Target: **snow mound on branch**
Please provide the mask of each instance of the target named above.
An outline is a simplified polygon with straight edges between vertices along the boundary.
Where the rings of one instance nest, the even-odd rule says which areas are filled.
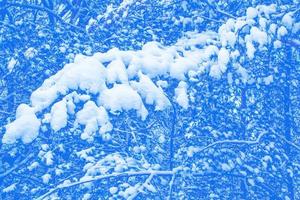
[[[100,126],[100,134],[102,134],[112,129],[112,125],[109,121],[108,115],[106,111],[103,107],[99,107],[92,101],[87,101],[89,102],[85,103],[83,109],[79,111],[76,115],[76,123],[80,124],[85,126],[83,133],[81,134],[81,138],[84,140],[89,139],[87,140],[92,140],[92,137],[99,128]]]
[[[156,86],[148,76],[141,73],[139,73],[139,82],[134,81],[132,82],[131,83],[132,87],[138,91],[141,96],[145,99],[146,103],[151,105],[155,104],[155,110],[163,110],[169,106],[171,105],[171,104],[168,99],[165,95],[162,89],[162,88]]]
[[[293,29],[295,22],[291,13],[285,14],[279,22],[275,15],[275,22],[270,20],[276,11],[276,5],[269,6],[259,6],[255,8],[248,8],[246,16],[235,19],[230,19],[219,28],[218,32],[209,31],[200,33],[188,32],[175,44],[171,46],[164,46],[157,42],[148,42],[141,50],[131,51],[124,51],[114,48],[104,53],[97,53],[92,56],[77,55],[73,63],[68,64],[54,75],[46,80],[41,87],[34,91],[31,96],[31,107],[23,104],[18,107],[16,120],[6,126],[6,132],[3,137],[3,143],[12,144],[19,138],[25,143],[32,142],[38,135],[40,126],[49,123],[51,128],[55,132],[65,128],[70,115],[76,116],[75,123],[85,127],[80,137],[85,140],[92,140],[96,133],[105,134],[113,129],[109,121],[110,115],[116,115],[120,112],[134,110],[144,121],[148,115],[149,105],[154,106],[156,111],[162,111],[171,106],[173,100],[183,109],[189,109],[189,95],[187,90],[189,82],[197,82],[201,74],[208,72],[211,77],[218,79],[229,70],[238,75],[242,82],[246,84],[249,78],[247,70],[242,67],[244,61],[253,59],[256,53],[272,47],[280,48],[283,38],[288,36],[288,30]],[[42,122],[36,117],[36,113],[46,113]],[[178,84],[178,88],[169,88],[168,82]],[[76,110],[80,103],[84,103],[84,107],[81,111]],[[229,80],[231,84],[240,82],[234,80]],[[166,92],[175,96],[167,97]],[[267,79],[266,84],[272,82]],[[275,23],[279,24],[278,29]],[[231,79],[236,77],[231,75]]]
[[[6,126],[6,132],[2,138],[2,142],[7,144],[11,144],[16,142],[16,140],[20,139],[25,143],[29,143],[33,141],[38,135],[40,126],[41,124],[40,120],[36,117],[34,110],[32,108],[25,104],[21,104],[18,108],[16,112],[16,120]]]
[[[94,57],[88,57],[80,55],[77,55],[75,59],[74,63],[68,64],[61,70],[56,74],[45,81],[42,86],[32,93],[31,98],[31,103],[33,107],[35,107],[36,111],[41,111],[49,106],[57,99],[59,95],[65,95],[71,90],[83,90],[95,94],[99,92],[105,88],[106,70],[102,64]]]
[[[179,105],[185,109],[188,109],[189,104],[189,100],[187,92],[187,86],[186,82],[181,81],[178,85],[178,86],[175,90],[175,95],[176,101]]]
[[[111,112],[121,111],[123,110],[127,111],[132,109],[136,110],[143,120],[147,117],[148,113],[143,103],[141,98],[137,92],[128,85],[126,84],[115,84],[113,88],[104,90],[100,95],[98,100],[100,105],[102,105],[107,109],[111,110]]]
[[[55,132],[60,130],[60,129],[65,127],[67,124],[67,117],[68,119],[67,111],[67,107],[65,99],[54,104],[51,109],[51,122],[50,120],[51,127]]]

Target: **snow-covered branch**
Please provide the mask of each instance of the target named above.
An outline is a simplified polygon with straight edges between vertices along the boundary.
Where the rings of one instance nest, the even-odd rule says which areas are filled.
[[[113,178],[118,177],[124,177],[137,176],[144,176],[149,175],[150,178],[146,179],[149,180],[144,183],[151,181],[152,177],[155,176],[169,176],[174,174],[176,172],[170,171],[154,171],[150,170],[148,171],[130,172],[114,173],[106,175],[101,175],[93,177],[85,177],[85,178],[81,180],[76,182],[70,183],[65,184],[63,183],[54,188],[50,189],[49,191],[37,198],[35,199],[38,200],[42,200],[46,198],[48,196],[61,189],[77,186],[82,184],[92,182],[99,181],[105,179]]]

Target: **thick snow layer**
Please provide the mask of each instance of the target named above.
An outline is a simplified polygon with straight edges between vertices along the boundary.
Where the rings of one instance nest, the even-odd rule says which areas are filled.
[[[85,103],[83,109],[79,111],[76,115],[76,123],[80,124],[85,126],[85,128],[82,134],[81,133],[81,138],[85,140],[88,139],[92,139],[95,133],[99,130],[100,133],[104,133],[108,131],[111,131],[112,127],[111,123],[109,121],[108,115],[106,111],[103,107],[99,107],[92,101],[87,101],[89,102]],[[99,129],[100,126],[100,131]]]
[[[141,73],[139,73],[139,82],[131,82],[132,87],[135,88],[144,99],[147,104],[155,105],[155,110],[163,110],[171,104],[161,88],[156,86],[148,76]]]
[[[262,32],[259,28],[255,27],[252,27],[250,31],[252,41],[257,42],[260,46],[264,46],[267,42],[267,35],[263,30]]]
[[[13,143],[19,138],[25,143],[29,143],[37,137],[41,122],[34,114],[38,113],[45,116],[41,124],[50,123],[51,130],[58,131],[67,126],[68,120],[75,118],[78,126],[84,126],[84,130],[81,135],[82,139],[92,139],[96,133],[105,134],[113,129],[109,121],[109,117],[123,111],[135,110],[144,121],[148,115],[148,107],[154,106],[156,110],[161,111],[169,107],[173,101],[185,109],[189,108],[189,95],[187,91],[188,83],[198,81],[201,74],[208,72],[211,77],[220,78],[230,70],[228,81],[231,85],[236,82],[237,76],[245,84],[249,79],[247,70],[242,67],[244,61],[254,59],[256,53],[265,49],[269,46],[279,49],[282,45],[282,38],[288,35],[288,30],[293,30],[297,28],[292,15],[289,13],[283,16],[279,28],[269,20],[271,16],[276,10],[276,5],[247,8],[247,16],[230,19],[220,27],[217,32],[209,31],[200,33],[188,32],[172,46],[165,46],[157,42],[149,42],[144,45],[141,50],[129,51],[122,51],[116,48],[103,53],[97,53],[92,56],[77,55],[72,63],[66,65],[54,75],[49,78],[36,90],[32,93],[30,106],[20,105],[17,114],[17,119],[6,126],[6,132],[1,140],[5,143]],[[27,58],[32,58],[37,52],[32,47],[25,52]],[[169,81],[178,84],[178,88],[168,88]],[[273,81],[269,77],[264,83],[269,84]],[[14,60],[7,70],[13,69]],[[84,104],[83,109],[77,112],[81,105],[77,104]],[[27,110],[21,116],[20,111]],[[236,47],[244,49],[236,51]],[[166,96],[170,94],[175,94],[175,96]]]
[[[110,110],[112,112],[120,111],[125,110],[127,111],[132,109],[137,111],[138,114],[144,119],[147,117],[148,113],[139,94],[131,87],[127,84],[115,84],[113,88],[104,90],[100,95],[99,98],[99,104],[104,106],[105,108]]]
[[[128,75],[127,73],[125,64],[119,59],[117,59],[113,61],[107,66],[107,82],[110,83],[114,83],[118,82],[123,83],[127,83],[128,81]]]
[[[77,55],[74,63],[68,64],[61,70],[56,74],[45,81],[42,86],[32,93],[31,98],[31,103],[37,112],[47,107],[60,95],[65,95],[70,90],[75,90],[79,89],[88,91],[88,92],[96,94],[105,88],[106,70],[102,64],[94,57],[86,57],[81,55]]]
[[[20,139],[25,143],[29,143],[31,142],[38,136],[39,130],[41,123],[39,119],[36,116],[34,112],[33,108],[32,108],[25,104],[21,104],[18,108],[16,112],[16,120],[6,126],[6,131],[2,139],[2,142],[7,144],[11,144],[15,142],[16,142],[16,140]]]
[[[187,92],[187,83],[183,81],[180,81],[176,89],[175,90],[175,97],[176,101],[179,105],[185,109],[188,109],[189,105],[189,100]]]
[[[51,118],[50,123],[51,127],[55,132],[60,130],[60,129],[65,127],[67,124],[68,115],[67,112],[66,100],[62,100],[54,104],[51,109]]]

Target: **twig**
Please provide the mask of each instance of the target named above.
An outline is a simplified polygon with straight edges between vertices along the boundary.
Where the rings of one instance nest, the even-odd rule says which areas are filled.
[[[171,180],[169,184],[169,194],[167,200],[171,200],[172,193],[173,189],[174,182],[176,174],[177,173],[174,173]]]

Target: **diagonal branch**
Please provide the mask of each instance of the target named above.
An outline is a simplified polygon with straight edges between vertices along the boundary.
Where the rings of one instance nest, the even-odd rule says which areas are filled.
[[[30,154],[22,161],[16,165],[12,167],[12,168],[1,174],[0,175],[0,179],[8,175],[17,169],[31,159],[34,155],[32,152],[31,154]]]
[[[98,181],[105,179],[117,177],[132,176],[143,176],[148,175],[155,176],[153,175],[167,176],[172,175],[175,173],[172,171],[154,171],[150,170],[148,171],[130,172],[114,173],[105,175],[101,175],[93,177],[90,177],[83,180],[79,180],[79,181],[67,184],[61,184],[51,189],[40,197],[36,198],[36,200],[42,200],[46,198],[48,196],[61,189],[67,188],[79,185],[86,183]]]

